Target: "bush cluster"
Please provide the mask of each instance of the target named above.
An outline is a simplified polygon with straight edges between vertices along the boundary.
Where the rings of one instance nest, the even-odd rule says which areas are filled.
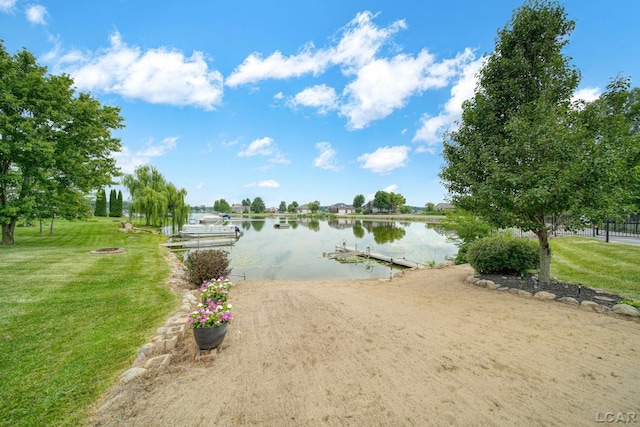
[[[202,250],[189,253],[185,262],[189,283],[198,288],[205,281],[222,277],[226,277],[230,274],[231,270],[229,266],[230,261],[226,252],[217,250]]]
[[[525,274],[530,270],[536,269],[539,264],[539,247],[537,241],[507,236],[494,236],[480,239],[469,245],[466,255],[469,263],[478,273],[485,274]]]

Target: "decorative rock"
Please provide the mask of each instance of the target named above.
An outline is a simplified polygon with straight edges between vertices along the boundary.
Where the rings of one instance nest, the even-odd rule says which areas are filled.
[[[156,334],[159,335],[164,335],[167,331],[168,328],[166,327],[160,327],[156,330]]]
[[[541,292],[537,292],[534,296],[536,298],[546,300],[554,300],[556,297],[556,295],[550,292],[544,291],[539,291]]]
[[[608,297],[600,295],[597,295],[592,298],[599,301],[610,302],[615,302],[615,299]]]
[[[495,290],[499,289],[502,286],[498,284],[497,284],[492,281],[487,281],[487,286],[486,286],[488,289]]]
[[[191,304],[184,304],[180,306],[179,310],[186,312],[188,312],[192,310]]]
[[[477,281],[476,280],[475,285],[479,287],[486,288],[489,281],[484,279],[481,279]]]
[[[164,349],[165,351],[169,351],[173,350],[176,346],[178,341],[178,336],[176,335],[172,337],[164,340]]]
[[[583,301],[580,303],[580,307],[583,308],[587,309],[591,309],[593,310],[595,306],[599,305],[598,304],[592,301]]]
[[[185,315],[174,318],[169,321],[167,326],[175,326],[188,323],[189,316],[185,314]],[[187,311],[189,312],[192,310],[190,309]]]
[[[607,307],[592,301],[583,301],[579,304],[581,308],[589,309],[599,313],[603,313],[603,312],[607,311]]]
[[[148,355],[155,349],[155,345],[150,343],[147,343],[141,348],[140,353],[143,353],[144,355]]]
[[[133,367],[123,373],[120,378],[120,382],[124,383],[125,384],[129,382],[138,377],[147,373],[147,369],[139,367]]]
[[[139,352],[138,355],[132,364],[132,367],[143,367],[146,362],[147,358],[144,352]]]
[[[615,313],[619,314],[636,318],[636,317],[640,317],[640,310],[630,305],[626,304],[617,304],[613,306],[611,310]]]
[[[508,287],[500,287],[496,290],[499,292],[503,292],[510,291],[510,288]]]
[[[572,305],[576,305],[576,306],[580,305],[579,301],[576,299],[572,297],[562,297],[557,300],[558,301],[567,304]]]
[[[169,365],[171,357],[171,354],[163,354],[165,355],[157,356],[148,360],[145,365],[145,366],[144,370],[156,367],[159,368],[165,368]]]
[[[465,278],[465,282],[472,284],[474,284],[479,281],[479,279],[473,275],[470,275]]]
[[[594,311],[598,313],[602,313],[610,311],[610,310],[607,306],[599,304],[593,308]]]
[[[519,293],[519,289],[515,288],[511,288],[510,287],[509,292],[513,294],[517,294]]]
[[[530,292],[523,290],[518,289],[517,294],[521,296],[527,297],[531,297],[533,296]]]
[[[178,325],[176,326],[168,327],[166,335],[167,337],[171,337],[176,336],[180,338],[183,338],[185,333],[185,325]]]

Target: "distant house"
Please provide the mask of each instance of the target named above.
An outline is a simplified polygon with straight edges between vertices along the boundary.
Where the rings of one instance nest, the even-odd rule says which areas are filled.
[[[434,210],[440,212],[453,211],[456,209],[454,205],[449,203],[437,203],[439,204],[435,205]]]
[[[370,201],[363,205],[362,209],[366,212],[377,213],[381,212],[379,211],[381,210],[373,205],[373,201]]]
[[[268,211],[271,215],[272,214],[278,213],[278,212],[277,208],[273,207],[272,207],[268,209]]]
[[[248,206],[246,206],[239,204],[233,204],[231,207],[232,214],[233,213],[239,214],[243,213],[248,212]]]
[[[307,214],[311,213],[311,212],[307,203],[303,205],[299,206],[296,208],[296,212],[299,214]]]
[[[350,214],[355,212],[355,208],[351,205],[347,205],[343,203],[338,203],[332,205],[327,208],[327,212],[331,213],[340,214]]]

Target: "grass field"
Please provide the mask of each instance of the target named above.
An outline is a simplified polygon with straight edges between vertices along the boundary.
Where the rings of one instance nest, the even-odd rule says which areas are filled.
[[[87,222],[56,221],[53,236],[47,230],[41,236],[37,227],[16,228],[15,246],[0,246],[0,379],[0,426],[79,425],[85,419],[90,406],[132,362],[140,348],[164,322],[178,302],[165,283],[170,271],[165,259],[164,248],[158,244],[164,239],[160,234],[119,232],[119,222],[106,218]],[[126,249],[124,253],[103,255],[90,254],[92,250],[113,247]]]
[[[567,282],[585,285],[594,288],[600,288],[634,300],[640,300],[640,247],[613,243],[605,243],[597,239],[579,238],[563,238],[551,239],[552,259],[551,273],[559,279]]]

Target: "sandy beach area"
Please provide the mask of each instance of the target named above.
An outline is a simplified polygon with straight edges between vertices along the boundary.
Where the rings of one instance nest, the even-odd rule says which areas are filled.
[[[205,425],[306,426],[576,426],[602,425],[615,420],[640,424],[640,322],[612,314],[601,314],[573,306],[484,289],[463,282],[472,271],[468,266],[411,271],[390,280],[284,281],[239,281],[231,292],[234,320],[221,347],[210,355],[198,356],[189,331],[168,370],[114,386],[97,406],[92,426],[187,426]]]

